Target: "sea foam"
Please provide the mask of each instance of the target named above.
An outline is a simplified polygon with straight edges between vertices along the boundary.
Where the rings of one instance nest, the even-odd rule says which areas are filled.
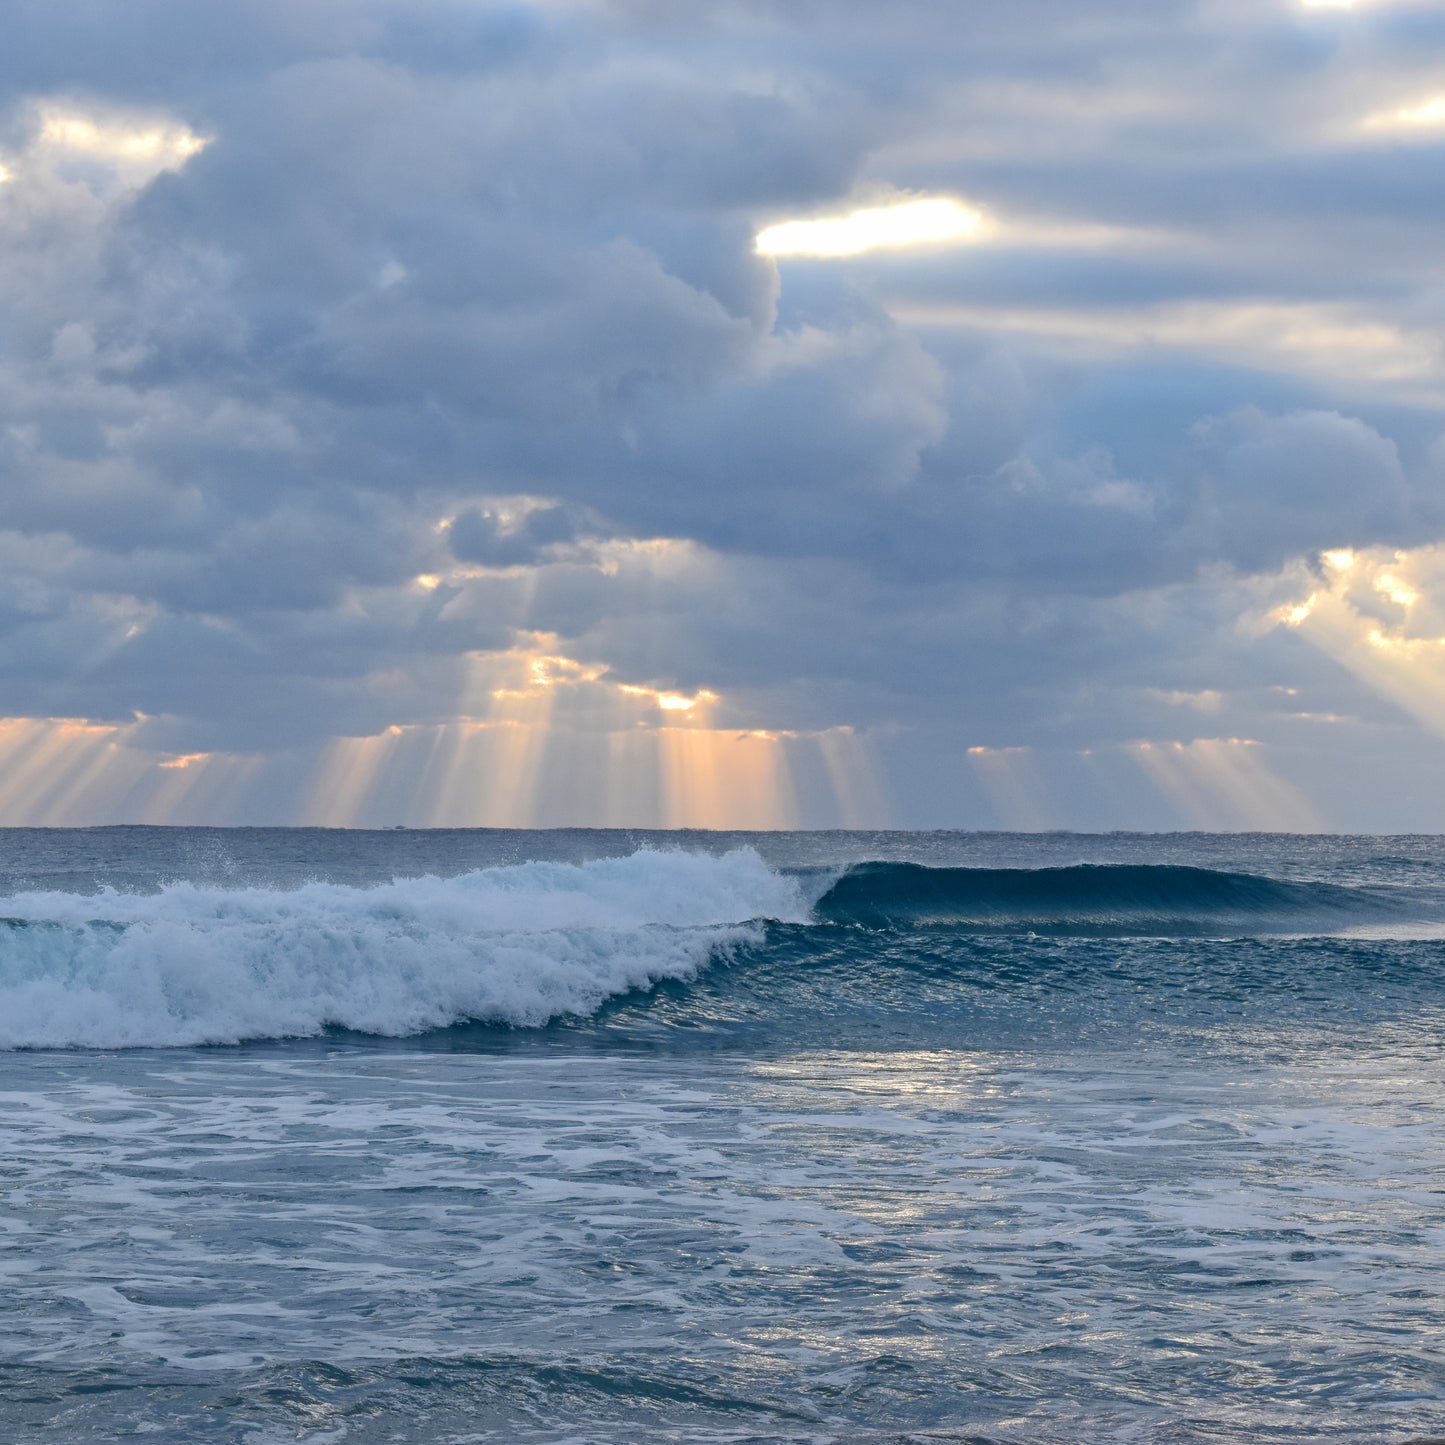
[[[293,890],[202,887],[180,881],[150,894],[33,892],[0,899],[0,1048],[176,1046],[313,1035],[331,1027],[402,1037],[468,1020],[536,1027],[562,1015],[591,1013],[608,998],[664,979],[688,977],[720,954],[760,937],[759,919],[803,920],[808,908],[796,882],[769,869],[751,849],[718,856],[654,851],[580,864],[533,863],[481,870],[449,878],[417,877],[366,888],[317,881]]]

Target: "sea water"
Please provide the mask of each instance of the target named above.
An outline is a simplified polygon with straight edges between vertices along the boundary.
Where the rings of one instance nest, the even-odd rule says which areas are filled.
[[[1445,842],[1432,838],[1220,837],[105,829],[0,834],[0,1440],[234,1442],[1407,1441],[1445,1432]]]

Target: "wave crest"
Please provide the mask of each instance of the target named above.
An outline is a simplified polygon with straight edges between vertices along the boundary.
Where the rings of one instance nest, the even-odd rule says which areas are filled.
[[[875,862],[853,866],[834,882],[815,907],[820,919],[875,928],[944,925],[970,931],[1121,935],[1146,933],[1207,934],[1235,931],[1292,931],[1314,923],[1377,918],[1389,910],[1381,896],[1324,883],[1301,883],[1186,866],[1086,864],[1042,869],[938,868],[906,863]]]
[[[370,888],[315,882],[295,890],[206,888],[179,882],[152,894],[21,893],[0,903],[0,1048],[179,1046],[318,1034],[330,1026],[401,1037],[469,1020],[535,1027],[562,1015],[591,1013],[610,996],[694,973],[718,954],[762,937],[756,919],[803,920],[808,910],[796,883],[772,871],[749,849],[720,856],[655,851],[576,865],[535,863],[481,870],[452,878],[414,877]]]

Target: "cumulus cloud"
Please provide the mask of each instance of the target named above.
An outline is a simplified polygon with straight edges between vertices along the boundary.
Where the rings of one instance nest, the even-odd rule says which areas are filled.
[[[1399,6],[1325,18],[1290,5],[1067,4],[709,5],[244,0],[215,14],[177,0],[56,8],[19,0],[0,62],[0,670],[9,716],[95,720],[152,761],[224,754],[273,768],[272,802],[336,739],[405,738],[369,758],[424,754],[419,728],[532,728],[557,737],[691,724],[808,747],[820,789],[876,750],[894,821],[1007,821],[994,804],[1028,798],[1033,819],[1111,819],[1081,772],[1004,787],[1024,748],[1079,760],[1098,748],[1247,737],[1309,793],[1322,717],[1376,740],[1405,725],[1390,695],[1266,619],[1331,548],[1420,549],[1440,539],[1441,341],[1432,147],[1360,122],[1420,95],[1425,11]],[[969,233],[852,255],[760,255],[759,231],[933,197],[967,208]],[[962,770],[976,780],[938,817],[927,781]],[[852,814],[799,784],[802,821]],[[239,783],[189,794],[218,809],[243,796]],[[1075,815],[1037,803],[1055,787],[1086,801]],[[555,658],[542,682],[516,683],[524,658]],[[1128,812],[1156,822],[1185,794]],[[1151,798],[1164,772],[1129,764]],[[1177,766],[1223,768],[1207,746]]]

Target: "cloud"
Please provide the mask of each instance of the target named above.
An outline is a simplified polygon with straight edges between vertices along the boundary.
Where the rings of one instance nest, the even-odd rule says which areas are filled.
[[[567,553],[585,537],[597,538],[603,533],[601,524],[571,507],[545,503],[516,510],[465,508],[446,525],[449,549],[460,561],[501,568],[537,564],[545,558],[556,558]]]
[[[632,757],[631,782],[674,822],[689,771],[753,799],[771,781],[792,800],[775,817],[946,822],[1112,819],[1096,757],[1113,756],[1128,819],[1166,820],[1212,785],[1236,821],[1250,787],[1298,824],[1327,783],[1319,732],[1346,729],[1387,773],[1407,722],[1368,681],[1293,631],[1250,622],[1298,599],[1323,550],[1424,549],[1441,539],[1439,218],[1428,125],[1361,129],[1360,119],[1428,105],[1428,6],[1324,17],[1293,6],[1020,0],[1010,6],[716,4],[245,1],[215,13],[173,0],[67,9],[19,0],[0,67],[0,667],[16,748],[50,748],[70,777],[25,807],[147,809],[277,810],[355,765],[387,799],[414,767],[438,800],[464,761],[573,778]],[[972,221],[963,245],[758,247],[773,225],[863,216],[949,203]],[[509,714],[498,700],[539,656],[581,669]],[[1170,747],[1168,768],[1140,767],[1140,742]],[[657,698],[714,699],[668,720]],[[539,818],[566,805],[537,783]],[[101,755],[129,759],[101,789]],[[600,783],[588,807],[619,818]]]
[[[1312,412],[1271,419],[1249,412],[1201,424],[1196,432],[1207,466],[1202,511],[1221,554],[1243,570],[1262,571],[1282,565],[1289,557],[1342,545],[1360,545],[1378,541],[1402,541],[1419,534],[1427,519],[1437,527],[1444,521],[1425,487],[1413,499],[1396,445],[1359,420],[1330,412]]]
[[[852,256],[879,249],[904,249],[916,246],[961,241],[978,233],[983,227],[982,215],[949,198],[922,198],[858,210],[839,217],[783,221],[759,231],[754,245],[760,254],[775,256]]]

